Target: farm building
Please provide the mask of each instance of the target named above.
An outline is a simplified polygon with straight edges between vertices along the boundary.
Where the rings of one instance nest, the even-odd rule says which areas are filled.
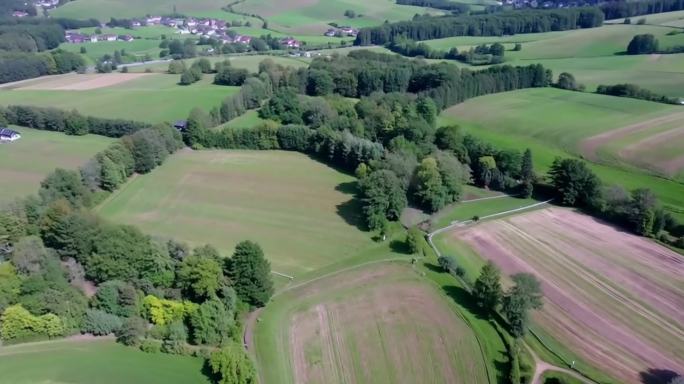
[[[0,128],[0,142],[12,142],[17,140],[21,138],[21,135],[17,132],[7,128]]]

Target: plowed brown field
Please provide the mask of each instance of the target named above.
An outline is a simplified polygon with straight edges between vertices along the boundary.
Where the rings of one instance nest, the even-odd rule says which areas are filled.
[[[640,373],[652,368],[684,373],[684,257],[647,239],[623,232],[590,217],[566,209],[554,208],[485,223],[453,233],[461,240],[466,242],[485,258],[493,260],[507,274],[525,271],[535,274],[542,283],[545,296],[544,309],[534,315],[534,321],[560,343],[579,355],[586,361],[627,383],[641,383]]]

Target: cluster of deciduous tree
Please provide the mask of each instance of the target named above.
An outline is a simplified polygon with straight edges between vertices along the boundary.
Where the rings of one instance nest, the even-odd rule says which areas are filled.
[[[329,59],[315,59],[308,70],[300,70],[294,73],[294,81],[288,82],[291,87],[305,91],[311,95],[322,95],[334,93],[347,97],[367,96],[374,92],[407,92],[425,95],[433,99],[439,109],[461,102],[469,98],[486,94],[532,87],[545,87],[551,84],[551,72],[539,64],[522,67],[496,66],[480,71],[473,71],[462,69],[448,63],[430,64],[393,55],[361,50],[352,52],[348,56]]]
[[[151,126],[150,124],[135,121],[116,119],[107,119],[81,115],[76,111],[64,111],[59,109],[29,106],[19,106],[11,105],[7,107],[0,107],[0,123],[19,125],[42,130],[62,132],[71,135],[83,135],[88,133],[111,137],[120,137]]]
[[[644,54],[648,54],[657,53],[659,44],[657,39],[651,34],[641,34],[634,36],[628,45],[627,50],[627,54],[633,55]]]
[[[80,55],[73,53],[60,50],[56,50],[51,52],[38,53],[8,52],[2,53],[0,47],[0,83],[4,83],[28,79],[46,75],[69,73],[85,67],[85,61]],[[0,45],[8,41],[2,41],[3,37],[0,37]]]
[[[597,27],[602,25],[604,18],[603,14],[598,8],[589,7],[585,8],[572,8],[548,10],[527,10],[504,12],[482,15],[460,16],[447,16],[433,17],[428,15],[417,17],[410,21],[404,21],[384,24],[376,27],[362,28],[359,32],[355,41],[355,45],[386,44],[400,37],[418,41],[456,36],[491,36],[512,35],[522,33],[533,33]]]
[[[615,0],[606,2],[600,5],[600,7],[605,16],[605,19],[614,19],[642,15],[676,11],[684,9],[684,2],[677,0],[645,0],[637,1]]]
[[[37,194],[16,202],[0,212],[0,321],[0,336],[4,342],[12,343],[84,332],[100,335],[115,333],[121,343],[138,347],[147,352],[161,352],[177,354],[195,354],[212,359],[213,372],[219,382],[222,376],[239,374],[254,379],[251,363],[242,355],[224,355],[239,341],[239,314],[248,306],[263,306],[273,294],[270,266],[258,244],[247,240],[238,244],[232,257],[224,258],[211,245],[193,249],[173,240],[159,240],[144,234],[135,227],[105,222],[89,211],[103,191],[112,191],[134,172],[147,172],[161,163],[171,153],[182,147],[181,137],[175,129],[165,124],[139,130],[111,145],[78,171],[58,169],[45,178]],[[225,347],[211,354],[209,349],[193,347],[189,345]],[[98,287],[91,293],[93,283]]]
[[[599,85],[597,88],[597,93],[602,94],[621,97],[626,97],[651,101],[672,104],[678,104],[678,99],[654,93],[646,89],[644,89],[634,84],[617,84],[615,85]]]
[[[651,190],[642,187],[629,192],[618,186],[604,186],[599,178],[583,161],[575,159],[556,159],[549,172],[550,181],[560,203],[570,206],[581,207],[593,214],[611,221],[642,236],[654,236],[678,246],[682,240],[665,235],[664,230],[674,236],[684,236],[684,225],[678,223],[674,217],[664,210]]]

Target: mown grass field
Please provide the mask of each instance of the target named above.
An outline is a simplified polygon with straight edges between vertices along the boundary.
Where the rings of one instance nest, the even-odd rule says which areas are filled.
[[[433,229],[444,227],[449,225],[455,221],[466,221],[471,220],[475,217],[481,218],[490,215],[506,211],[522,208],[540,202],[531,198],[522,198],[505,196],[507,197],[499,197],[491,199],[475,201],[463,201],[446,207],[433,216],[430,221]]]
[[[580,356],[577,366],[581,371],[585,368],[600,367],[622,383],[642,383],[641,373],[656,366],[660,369],[680,372],[684,366],[682,343],[684,336],[681,311],[683,287],[679,283],[684,275],[680,255],[647,239],[626,233],[590,217],[565,209],[553,208],[482,223],[442,235],[439,245],[443,251],[454,255],[470,277],[476,276],[480,264],[486,259],[491,259],[508,275],[523,271],[532,273],[540,279],[545,296],[544,308],[533,316],[535,325],[544,331],[544,337],[549,335],[563,347],[559,350],[564,354],[566,348]]]
[[[442,123],[460,123],[469,132],[497,146],[504,148],[531,149],[538,172],[546,172],[555,158],[583,155],[581,143],[584,139],[619,128],[665,116],[673,117],[682,112],[680,107],[631,99],[565,91],[550,88],[540,89],[531,89],[474,98],[449,109],[442,114]],[[630,164],[630,160],[621,158],[614,152],[615,148],[609,144],[598,152],[599,160],[606,164],[592,163],[591,167],[606,184],[617,184],[629,189],[644,187],[651,188],[675,215],[684,219],[684,184],[652,175],[642,168]],[[675,133],[682,131],[672,127],[673,122],[662,125],[647,126],[645,132],[650,129],[656,133],[661,129],[675,129]],[[669,150],[660,155],[659,162],[663,156],[678,160],[678,151]],[[639,135],[631,137],[632,143],[639,140]],[[655,148],[650,151],[656,154],[659,149]]]
[[[398,383],[433,382],[466,383],[487,383],[488,379],[484,358],[472,329],[458,314],[454,305],[407,264],[382,263],[357,268],[311,282],[285,292],[277,297],[260,315],[256,333],[256,354],[262,381],[284,383],[336,383],[349,382]]]
[[[622,55],[633,35],[651,33],[659,40],[661,48],[684,44],[684,33],[667,35],[671,32],[684,32],[681,28],[665,26],[669,22],[679,22],[682,12],[672,12],[648,17],[647,19],[659,17],[664,25],[608,25],[598,28],[581,30],[525,34],[497,37],[456,37],[426,41],[435,49],[448,50],[455,46],[460,50],[467,50],[478,44],[491,44],[497,42],[504,44],[507,50],[505,54],[506,62],[512,65],[526,65],[538,62],[553,70],[556,76],[562,72],[571,72],[579,82],[585,84],[589,90],[594,90],[599,84],[634,83],[656,92],[677,97],[684,96],[684,54],[666,55],[640,55],[634,56]],[[516,43],[522,43],[522,51],[511,51]]]
[[[262,246],[275,271],[295,276],[358,254],[373,245],[369,235],[358,228],[360,211],[354,198],[355,179],[298,153],[275,151],[207,151],[194,152],[188,150],[173,156],[151,174],[138,177],[127,184],[100,207],[99,212],[103,217],[117,222],[137,225],[144,231],[154,235],[170,237],[197,245],[208,243],[216,246],[226,255],[231,255],[237,242],[248,239],[256,241]]]
[[[121,383],[140,384],[185,384],[189,383],[206,384],[211,383],[202,373],[203,359],[158,353],[151,354],[118,344],[111,340],[92,340],[78,341],[62,340],[42,343],[0,347],[0,383],[9,384],[59,383],[80,384],[117,384]]]
[[[94,135],[80,136],[68,136],[62,133],[36,130],[22,127],[10,127],[22,135],[21,139],[13,143],[0,144],[0,199],[0,205],[10,202],[14,199],[37,193],[41,181],[56,168],[75,169],[84,164],[98,152],[104,149],[111,143],[112,139]]]
[[[177,85],[181,75],[151,74],[125,81],[126,74],[121,74],[122,82],[104,87],[84,90],[53,90],[67,85],[72,86],[83,79],[92,80],[88,77],[75,74],[59,77],[57,84],[54,77],[50,76],[30,81],[31,89],[16,88],[12,90],[0,90],[0,104],[32,105],[46,107],[53,107],[68,110],[77,110],[85,115],[109,118],[122,118],[155,123],[186,118],[193,107],[201,107],[207,110],[219,105],[223,99],[236,92],[240,88],[212,85],[213,75],[206,75],[200,82],[187,86]],[[41,88],[40,82],[49,82],[49,86]]]
[[[234,10],[264,16],[269,21],[269,28],[286,33],[314,35],[322,34],[328,27],[328,23],[334,22],[340,25],[349,25],[355,27],[378,25],[387,20],[392,21],[407,20],[417,13],[422,14],[427,12],[436,14],[440,12],[428,8],[398,5],[393,0],[364,1],[360,0],[288,0],[284,1],[268,0],[248,0],[234,6]],[[348,18],[344,16],[345,10],[352,10],[362,17]]]

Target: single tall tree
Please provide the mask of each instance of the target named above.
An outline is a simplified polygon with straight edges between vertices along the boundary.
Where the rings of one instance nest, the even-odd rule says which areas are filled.
[[[511,332],[515,337],[522,337],[527,331],[529,323],[529,311],[535,309],[541,309],[543,305],[542,298],[543,296],[539,282],[534,275],[527,273],[520,273],[512,276],[515,285],[508,291],[503,299],[503,313],[508,320]]]
[[[530,197],[533,191],[534,171],[532,159],[532,154],[529,148],[524,152],[523,156],[520,173],[522,184],[522,195],[526,198]]]
[[[479,307],[484,310],[488,315],[494,312],[501,301],[502,295],[502,290],[500,280],[500,270],[490,259],[482,268],[479,276],[475,282],[473,289],[473,294]]]
[[[228,274],[239,297],[248,304],[259,307],[265,305],[269,300],[273,294],[274,289],[271,274],[271,269],[269,261],[265,259],[263,251],[257,243],[250,241],[243,241],[237,245],[232,258],[228,260]]]

